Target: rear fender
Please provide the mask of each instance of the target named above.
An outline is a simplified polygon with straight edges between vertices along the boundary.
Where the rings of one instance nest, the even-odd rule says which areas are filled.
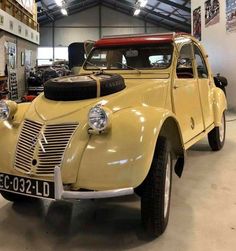
[[[221,121],[223,113],[227,108],[227,103],[225,95],[223,91],[219,88],[215,88],[214,91],[213,97],[214,97],[213,105],[214,113],[214,122],[215,126],[219,126],[221,125]]]

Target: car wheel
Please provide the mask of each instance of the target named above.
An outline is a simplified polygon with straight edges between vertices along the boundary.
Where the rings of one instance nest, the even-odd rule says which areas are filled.
[[[21,202],[32,202],[38,199],[35,198],[26,196],[18,194],[8,192],[4,191],[2,191],[0,192],[3,198],[9,201],[14,202],[20,203]]]
[[[167,226],[169,217],[170,203],[171,194],[172,174],[172,156],[169,145],[167,139],[163,137],[159,137],[157,144],[156,152],[154,157],[152,163],[149,173],[143,184],[142,190],[141,201],[141,213],[142,223],[145,229],[150,237],[157,237],[162,234],[165,230]]]
[[[225,113],[223,113],[221,123],[222,121],[222,125],[218,127],[216,127],[211,131],[208,134],[208,141],[210,146],[213,151],[219,151],[224,145],[225,140],[226,128]]]

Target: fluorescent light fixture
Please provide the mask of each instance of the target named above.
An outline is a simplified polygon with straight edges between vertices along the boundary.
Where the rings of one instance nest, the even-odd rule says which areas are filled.
[[[58,6],[62,7],[63,3],[63,0],[55,0],[55,2]]]
[[[134,16],[135,16],[139,15],[141,10],[140,9],[136,9],[134,12]]]
[[[63,15],[68,15],[68,13],[66,9],[64,7],[63,9],[62,7],[61,12]]]
[[[140,7],[142,8],[146,6],[148,2],[148,0],[139,0]]]

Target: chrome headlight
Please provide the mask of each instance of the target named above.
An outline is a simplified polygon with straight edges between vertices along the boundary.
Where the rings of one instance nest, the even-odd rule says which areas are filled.
[[[7,104],[4,100],[1,100],[0,103],[0,122],[3,121],[7,120],[9,118],[10,114],[10,110]]]
[[[94,130],[98,132],[104,131],[104,130],[108,128],[110,123],[109,118],[110,114],[108,110],[100,106],[96,106],[92,108],[91,108],[88,115],[88,122],[90,127]]]

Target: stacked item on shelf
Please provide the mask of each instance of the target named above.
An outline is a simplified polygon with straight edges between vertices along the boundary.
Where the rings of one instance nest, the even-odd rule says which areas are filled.
[[[28,86],[26,95],[22,97],[22,101],[25,102],[30,102],[34,100],[42,91],[43,93],[43,84],[49,80],[53,78],[55,78],[68,75],[71,73],[68,66],[64,61],[59,61],[61,62],[55,62],[53,65],[39,66],[31,70],[31,71],[27,80],[27,84]]]
[[[7,88],[7,77],[5,76],[0,76],[0,99],[6,99],[9,92]]]
[[[16,72],[14,71],[10,71],[9,76],[9,82],[10,98],[12,100],[17,100],[18,98],[18,94],[17,79]]]

